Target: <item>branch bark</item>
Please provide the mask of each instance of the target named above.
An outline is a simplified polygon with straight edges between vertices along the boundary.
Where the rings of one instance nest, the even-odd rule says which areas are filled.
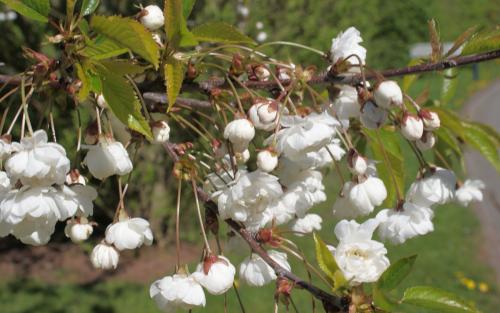
[[[276,272],[277,276],[284,277],[288,279],[298,286],[306,290],[322,303],[326,311],[334,313],[347,312],[350,300],[346,297],[339,297],[331,294],[303,280],[291,272],[285,269],[271,258],[258,242],[255,240],[254,235],[235,221],[228,219],[224,221],[247,242],[253,252],[257,254]],[[212,201],[207,193],[202,188],[198,186],[196,191],[198,194],[200,200],[204,202],[205,208],[217,214],[217,207],[216,203]],[[179,157],[174,148],[176,146],[171,143],[165,143],[164,147],[167,153],[174,162],[179,161]]]

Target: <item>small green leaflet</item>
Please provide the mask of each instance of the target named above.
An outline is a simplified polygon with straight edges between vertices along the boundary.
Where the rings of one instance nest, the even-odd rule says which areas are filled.
[[[336,262],[332,253],[322,239],[314,232],[313,236],[315,244],[316,259],[321,269],[327,276],[330,281],[333,282],[333,288],[337,289],[343,286],[346,282],[346,281]]]
[[[50,0],[25,0],[21,1],[17,0],[0,0],[3,3],[20,14],[33,20],[46,23],[48,21],[48,17],[50,10]]]
[[[223,22],[210,22],[197,26],[191,30],[197,40],[202,41],[214,42],[225,43],[234,43],[255,44],[255,41],[249,37],[241,33],[241,32],[231,25]]]
[[[159,47],[153,39],[152,34],[141,24],[133,19],[116,16],[107,17],[101,16],[95,16],[92,18],[91,25],[92,29],[112,40],[123,48],[127,48],[145,59],[158,68],[159,64]]]
[[[100,0],[83,0],[80,13],[81,16],[86,16],[92,14],[97,8],[99,6]]]
[[[194,46],[198,43],[194,35],[187,29],[186,19],[188,11],[190,12],[194,3],[187,3],[180,0],[165,0],[164,13],[166,22],[165,25],[165,31],[167,35],[167,41],[169,42],[169,46],[175,51],[180,47]]]
[[[457,296],[449,292],[437,288],[424,286],[409,287],[405,292],[401,302],[407,304],[411,304],[426,309],[432,310],[443,313],[480,313],[475,307],[461,299]]]
[[[101,80],[102,92],[111,110],[119,120],[130,128],[142,134],[151,140],[152,139],[152,135],[150,127],[147,121],[141,112],[141,107],[134,90],[127,79],[120,75],[111,71],[103,65],[96,64],[96,71]]]
[[[90,92],[91,88],[90,82],[87,75],[84,70],[82,65],[78,63],[75,64],[78,79],[79,79],[82,85],[78,93],[78,100],[81,102],[85,101],[88,96]]]

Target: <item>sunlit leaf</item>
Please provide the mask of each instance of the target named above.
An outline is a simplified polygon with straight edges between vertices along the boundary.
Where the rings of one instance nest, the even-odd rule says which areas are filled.
[[[124,48],[123,46],[109,38],[102,35],[98,35],[94,40],[90,40],[86,42],[86,47],[80,51],[81,55],[88,57],[95,60],[101,60],[106,59],[124,54],[130,51],[128,48]]]
[[[152,135],[149,124],[141,112],[141,106],[135,93],[134,89],[126,78],[111,71],[102,65],[95,68],[101,80],[102,92],[110,109],[120,121],[126,125],[131,129],[136,131],[146,136],[146,138],[151,139]]]
[[[313,237],[314,238],[315,246],[316,259],[320,268],[327,276],[333,284],[336,289],[342,286],[346,283],[346,280],[339,268],[336,262],[332,253],[328,248],[324,241],[315,233]]]
[[[91,88],[91,85],[88,77],[81,64],[77,63],[75,65],[78,79],[80,80],[81,84],[81,86],[78,93],[78,100],[81,102],[85,100],[88,96],[90,92]]]
[[[185,72],[185,65],[181,61],[171,57],[167,59],[164,70],[166,83],[167,95],[168,100],[169,104],[168,111],[174,105],[179,94],[181,89],[184,78]]]
[[[92,18],[91,25],[92,29],[114,41],[123,48],[127,48],[136,53],[151,63],[157,68],[159,64],[159,48],[153,38],[151,33],[141,24],[133,19],[116,16],[107,17],[101,16],[95,16]]]
[[[111,60],[102,60],[100,63],[104,65],[107,69],[116,74],[124,76],[125,75],[135,75],[143,73],[146,69],[142,66],[138,65],[134,63],[130,60],[120,60],[115,59]]]
[[[500,173],[500,158],[498,152],[499,147],[497,144],[496,139],[489,134],[482,128],[474,124],[463,122],[462,124],[464,128],[465,134],[464,141],[477,150],[494,166],[496,170]]]
[[[416,260],[416,255],[411,256],[403,258],[392,264],[390,266],[383,274],[379,279],[377,283],[377,287],[381,290],[385,291],[389,291],[393,289],[399,285],[407,276],[411,271]]]
[[[455,136],[462,138],[465,136],[464,129],[462,125],[462,121],[460,117],[454,112],[444,108],[440,108],[434,107],[430,109],[438,114],[441,122],[441,126],[446,128],[450,130]]]
[[[196,2],[196,0],[184,0],[183,3],[183,16],[185,19],[189,19],[188,18],[191,13],[194,6]]]
[[[418,286],[409,288],[404,293],[402,303],[414,305],[423,308],[445,313],[478,313],[479,311],[475,307],[461,299],[457,296],[449,292],[434,287]]]
[[[372,290],[372,295],[375,306],[379,308],[389,312],[393,312],[398,304],[396,302],[391,300],[386,294],[375,285]]]

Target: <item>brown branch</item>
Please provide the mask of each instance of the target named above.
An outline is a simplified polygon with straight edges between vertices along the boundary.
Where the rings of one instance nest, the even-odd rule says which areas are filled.
[[[470,64],[477,63],[500,58],[500,50],[497,50],[488,52],[465,56],[456,57],[434,63],[423,64],[401,68],[382,70],[384,71],[375,71],[366,74],[366,79],[370,80],[375,78],[380,75],[387,78],[438,71]],[[311,85],[332,84],[356,85],[362,82],[362,78],[361,74],[332,76],[329,72],[324,72],[311,78],[307,83]],[[183,90],[196,90],[208,93],[216,88],[224,88],[229,87],[224,78],[213,78],[200,82],[191,82],[183,84]],[[279,87],[276,81],[247,81],[242,83],[246,88],[255,89],[274,89]],[[147,93],[151,100],[156,99],[158,103],[167,104],[166,96],[162,93],[151,92]],[[186,102],[185,99],[179,98],[178,103],[199,108],[206,108],[210,107],[210,103]],[[280,82],[284,86],[290,85],[291,81],[284,80]],[[0,82],[2,81],[0,76]]]
[[[258,254],[276,273],[280,277],[285,277],[297,285],[311,293],[314,297],[322,302],[326,312],[348,312],[349,301],[349,297],[339,297],[331,294],[321,289],[302,279],[284,268],[272,259],[261,245],[255,240],[254,235],[235,221],[228,219],[224,221],[246,241],[254,253]],[[217,207],[216,203],[212,201],[210,197],[203,189],[198,186],[197,191],[200,200],[204,202],[206,209],[211,211],[217,214]],[[179,161],[179,157],[175,150],[175,145],[171,143],[165,143],[164,147],[167,153],[171,158],[175,162]]]
[[[143,94],[143,98],[154,105],[155,104],[164,104],[159,108],[153,107],[153,112],[156,110],[160,110],[165,113],[165,110],[168,105],[168,101],[166,93],[150,92],[146,92]],[[176,105],[185,106],[198,109],[208,109],[212,108],[212,104],[210,102],[201,100],[178,97],[176,100]]]

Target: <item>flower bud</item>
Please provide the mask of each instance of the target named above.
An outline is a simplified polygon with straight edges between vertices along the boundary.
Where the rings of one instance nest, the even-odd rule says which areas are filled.
[[[210,293],[214,295],[220,295],[226,292],[232,287],[236,270],[229,260],[223,256],[216,256],[212,255],[205,258],[204,262],[198,264],[196,271],[191,275],[195,281],[196,281]]]
[[[281,81],[286,81],[291,80],[292,70],[281,66],[277,66],[276,69],[276,74],[277,78]]]
[[[162,9],[155,5],[150,5],[146,7],[145,7],[141,13],[140,11],[140,21],[144,26],[150,30],[156,30],[160,28],[164,25],[164,17]]]
[[[396,105],[397,106],[401,106],[403,103],[403,95],[401,89],[398,84],[394,81],[385,81],[376,86],[374,93],[374,99],[378,106],[388,109],[392,106]]]
[[[164,143],[168,141],[170,137],[170,128],[166,121],[156,121],[158,122],[154,122],[151,126],[152,126],[153,137],[154,143],[158,143],[160,144]]]
[[[270,77],[271,73],[270,73],[269,69],[262,65],[259,65],[253,68],[253,72],[258,80],[261,81],[268,81]]]
[[[372,129],[376,129],[383,125],[387,118],[387,112],[385,109],[378,107],[373,101],[368,101],[362,106],[360,118],[362,124],[367,128]]]
[[[264,172],[270,172],[274,170],[277,167],[278,163],[278,157],[275,152],[268,150],[263,150],[258,153],[257,158],[257,165],[260,170]]]
[[[273,130],[276,126],[278,113],[278,102],[271,99],[266,99],[262,100],[258,100],[249,110],[248,113],[250,121],[255,125],[255,128],[263,130],[269,131]]]
[[[112,246],[107,244],[103,240],[103,242],[97,245],[93,250],[90,256],[91,262],[94,267],[98,269],[102,269],[107,270],[112,269],[116,269],[119,259],[119,254],[117,250]]]
[[[421,109],[418,115],[422,119],[425,131],[426,130],[431,131],[436,129],[440,127],[440,122],[439,115],[435,112],[423,109]]]
[[[417,140],[421,138],[423,134],[423,122],[418,116],[410,114],[406,112],[405,112],[402,119],[401,124],[401,132],[403,136],[409,140],[413,141]]]
[[[153,39],[160,48],[163,48],[164,46],[161,35],[158,33],[153,33],[152,37]]]
[[[241,119],[236,119],[228,123],[224,131],[224,138],[229,140],[233,145],[236,152],[240,151],[244,151],[247,147],[250,141],[254,138],[255,134],[255,129],[253,124],[248,119],[244,118],[239,118]]]
[[[78,243],[87,240],[93,232],[93,228],[91,224],[90,225],[85,217],[82,217],[77,220],[69,220],[64,230],[66,237],[70,238],[74,243]]]
[[[97,121],[93,121],[95,122],[90,123],[86,130],[85,135],[84,142],[89,145],[93,145],[97,143],[98,141],[99,135]]]
[[[78,169],[72,169],[66,176],[66,184],[69,185],[79,184],[82,185],[86,185],[85,177],[81,175]]]
[[[349,152],[349,153],[347,161],[348,161],[348,166],[351,172],[355,175],[363,175],[367,172],[368,166],[367,159],[359,154],[358,152],[352,149]]]
[[[433,133],[425,130],[422,136],[419,140],[416,141],[416,144],[419,149],[423,151],[431,149],[435,144],[436,143],[436,139]]]
[[[105,109],[108,107],[107,102],[104,97],[103,94],[99,94],[96,99],[97,99],[97,103],[100,108]]]

